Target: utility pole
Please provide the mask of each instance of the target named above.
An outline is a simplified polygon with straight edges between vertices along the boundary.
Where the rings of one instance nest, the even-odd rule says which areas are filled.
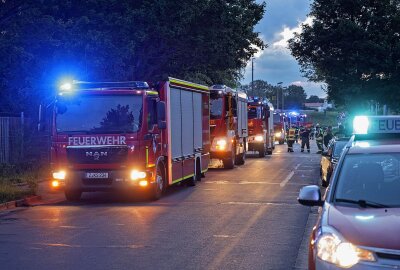
[[[277,101],[277,111],[279,108],[279,91],[281,88],[281,84],[282,86],[283,82],[278,82],[277,85],[277,91],[276,89],[277,93],[276,91]]]
[[[288,87],[283,87],[282,90],[282,110],[284,110],[284,90],[288,89],[286,88]]]
[[[251,85],[252,95],[254,95],[254,57],[252,57],[251,62],[251,64],[252,78]]]

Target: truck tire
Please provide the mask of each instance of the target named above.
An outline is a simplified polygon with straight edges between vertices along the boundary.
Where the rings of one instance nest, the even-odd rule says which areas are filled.
[[[279,140],[279,145],[283,145],[284,144],[284,140]]]
[[[165,169],[164,165],[161,163],[159,163],[157,167],[156,174],[156,178],[155,182],[156,182],[152,187],[150,191],[150,199],[154,201],[160,199],[165,192],[166,188],[166,184]]]
[[[76,202],[80,201],[82,193],[82,191],[78,190],[69,189],[65,189],[64,194],[65,192],[65,196],[67,200],[67,201]]]
[[[228,158],[222,160],[223,162],[224,168],[227,169],[232,169],[234,168],[235,160],[235,156],[234,149],[232,149],[231,152],[231,156]]]
[[[260,158],[265,157],[266,149],[265,150],[265,145],[264,145],[261,147],[260,148],[258,152],[258,155]]]
[[[201,181],[202,180],[202,176],[200,159],[197,159],[196,162],[196,179],[197,181]]]

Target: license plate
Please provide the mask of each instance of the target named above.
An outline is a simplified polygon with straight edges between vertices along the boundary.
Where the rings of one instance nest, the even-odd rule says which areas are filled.
[[[108,173],[106,172],[92,172],[90,173],[86,173],[85,176],[87,178],[101,179],[105,179],[109,177]]]

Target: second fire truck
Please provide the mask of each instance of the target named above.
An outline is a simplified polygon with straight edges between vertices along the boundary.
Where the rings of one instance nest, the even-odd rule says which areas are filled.
[[[271,155],[273,151],[275,142],[274,134],[273,111],[274,109],[271,103],[265,100],[255,97],[249,98],[248,105],[248,126],[249,130],[248,145],[248,151],[257,151],[260,157],[264,157],[266,154]]]
[[[241,165],[245,163],[245,159],[247,147],[248,128],[247,107],[247,95],[243,92],[234,90],[224,85],[215,85],[210,88],[210,121],[211,143],[210,158],[216,160],[222,160],[224,168],[231,169],[236,165]]]

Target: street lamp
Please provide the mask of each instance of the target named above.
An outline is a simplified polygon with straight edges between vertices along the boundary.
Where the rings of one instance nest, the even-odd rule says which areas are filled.
[[[282,88],[282,110],[284,110],[284,89],[285,91],[288,87],[287,88],[286,86]]]
[[[280,89],[282,84],[284,83],[282,82],[278,82],[277,85],[277,91],[276,89],[277,93],[276,91],[277,101],[277,105],[276,107],[278,111],[279,108],[279,89]]]

